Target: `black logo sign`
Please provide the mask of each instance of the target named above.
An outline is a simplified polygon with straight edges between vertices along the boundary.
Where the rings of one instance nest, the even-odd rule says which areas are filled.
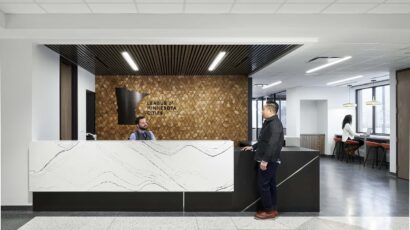
[[[141,93],[133,91],[131,91],[124,87],[125,88],[116,88],[116,92],[118,119],[118,124],[122,125],[126,125],[135,124],[135,123],[136,115],[135,117],[136,112],[139,113],[138,108],[139,105],[143,98],[150,94],[145,93]]]

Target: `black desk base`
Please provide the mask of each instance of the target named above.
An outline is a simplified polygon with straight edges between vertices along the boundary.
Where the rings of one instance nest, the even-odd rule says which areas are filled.
[[[256,171],[252,152],[241,152],[238,148],[235,152],[234,164],[234,192],[115,192],[33,192],[33,210],[38,211],[178,211],[197,212],[220,211],[235,212],[256,210],[259,196],[256,187]],[[278,187],[278,211],[283,212],[320,212],[319,152],[297,147],[285,147],[281,155],[282,163],[279,167],[277,179]]]

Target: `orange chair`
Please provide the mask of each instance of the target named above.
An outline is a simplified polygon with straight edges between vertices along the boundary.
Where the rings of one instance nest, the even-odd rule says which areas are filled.
[[[380,164],[380,169],[382,165],[383,162],[385,165],[387,170],[388,166],[387,161],[387,151],[391,150],[390,149],[390,144],[388,143],[380,143],[381,148],[383,153],[383,158]]]
[[[334,138],[335,146],[333,152],[332,157],[335,157],[335,155],[338,160],[340,156],[340,147],[342,140],[340,137],[335,136]]]
[[[370,152],[373,151],[372,157],[373,159],[372,164],[372,168],[374,168],[375,163],[377,167],[378,161],[378,153],[379,151],[382,147],[380,143],[370,141],[366,141],[367,148],[366,159],[364,161],[364,166],[363,164],[364,168],[368,159],[369,155]]]
[[[347,140],[344,144],[344,150],[346,158],[346,162],[348,163],[349,159],[352,161],[354,160],[355,154],[357,151],[357,156],[361,157],[360,156],[359,150],[360,144],[358,141],[352,140]]]

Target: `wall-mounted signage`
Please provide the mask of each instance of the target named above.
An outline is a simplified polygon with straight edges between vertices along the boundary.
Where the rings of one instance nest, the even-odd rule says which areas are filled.
[[[163,115],[168,112],[173,112],[177,110],[177,106],[176,106],[174,101],[170,100],[155,100],[151,101],[148,101],[147,104],[147,109],[146,114],[149,115]]]
[[[135,91],[131,91],[124,87],[125,88],[115,88],[116,92],[117,105],[118,119],[118,124],[122,125],[126,125],[135,124],[136,115],[136,111],[139,114],[138,107],[140,103],[144,97],[148,96],[148,94],[146,93],[140,93]]]

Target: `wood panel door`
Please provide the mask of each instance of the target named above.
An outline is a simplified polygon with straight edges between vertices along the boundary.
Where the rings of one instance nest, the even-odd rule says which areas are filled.
[[[300,146],[302,147],[320,151],[320,154],[325,154],[325,134],[301,134],[300,137]]]
[[[77,77],[77,66],[73,64],[62,58],[60,60],[60,140],[78,140],[78,109],[77,111],[78,101],[77,103],[78,98],[77,83],[78,85]]]
[[[409,101],[410,95],[410,68],[405,70],[399,71],[397,73],[397,135],[397,174],[399,178],[409,179],[409,131],[410,109],[410,105]]]
[[[72,140],[72,131],[73,133],[72,126],[72,87],[73,87],[72,82],[72,69],[71,65],[65,63],[61,63],[60,66],[60,123],[60,140]]]

